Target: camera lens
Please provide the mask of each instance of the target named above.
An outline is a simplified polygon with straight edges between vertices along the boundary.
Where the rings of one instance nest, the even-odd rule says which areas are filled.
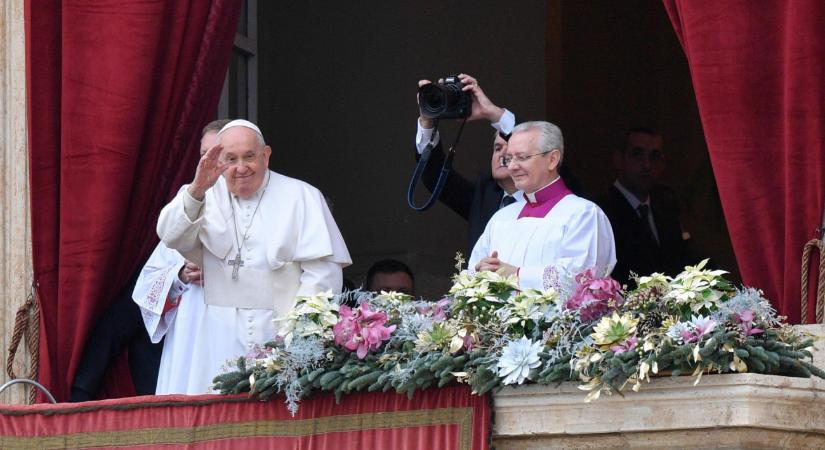
[[[433,84],[426,84],[419,89],[419,100],[422,112],[429,117],[439,117],[447,107],[447,96],[443,87],[444,86]]]
[[[445,78],[446,82],[435,84],[427,84],[419,88],[419,102],[422,115],[431,118],[459,118],[468,117],[471,113],[472,99],[468,93],[462,91],[462,83],[455,76]]]

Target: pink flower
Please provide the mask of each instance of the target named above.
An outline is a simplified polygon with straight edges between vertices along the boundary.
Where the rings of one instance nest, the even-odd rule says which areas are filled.
[[[739,324],[742,328],[745,333],[745,336],[749,336],[760,333],[764,332],[764,330],[753,326],[753,321],[755,317],[753,311],[747,310],[740,313],[734,314],[734,318]]]
[[[448,298],[444,298],[433,304],[418,306],[416,309],[419,314],[425,315],[429,315],[434,321],[439,322],[446,320],[446,312],[451,302]]]
[[[390,338],[392,332],[396,329],[395,325],[388,327],[383,326],[387,320],[387,315],[382,312],[370,311],[368,306],[365,302],[359,308],[354,310],[343,304],[339,311],[340,315],[339,320],[333,328],[335,343],[342,346],[350,351],[356,351],[358,358],[363,359],[371,351],[378,349],[382,343]]]
[[[700,316],[693,316],[692,320],[689,322],[687,327],[681,331],[681,337],[685,343],[691,343],[699,341],[706,335],[710,333],[717,325],[716,321],[706,317]]]
[[[612,346],[610,349],[613,353],[617,355],[626,352],[632,351],[636,349],[638,338],[634,335],[626,340],[624,343]]]
[[[620,294],[621,286],[618,282],[609,277],[601,278],[595,278],[594,269],[589,269],[575,276],[577,287],[574,293],[565,303],[565,309],[580,311],[582,321],[588,322],[599,318],[610,312],[613,307],[621,304],[623,300]],[[614,300],[612,306],[610,300]]]
[[[473,336],[469,334],[464,336],[463,340],[464,342],[463,349],[467,352],[471,351],[473,348],[474,341]]]

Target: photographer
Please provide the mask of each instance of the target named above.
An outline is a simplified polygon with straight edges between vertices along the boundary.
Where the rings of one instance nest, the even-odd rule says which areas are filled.
[[[502,207],[515,201],[516,188],[510,176],[508,168],[501,165],[500,159],[506,152],[508,138],[515,124],[515,117],[513,113],[496,105],[486,96],[475,78],[466,74],[461,74],[457,76],[463,86],[462,90],[470,94],[472,99],[471,114],[466,121],[483,120],[489,121],[495,130],[491,160],[491,174],[484,174],[471,181],[456,173],[450,173],[439,200],[469,222],[469,242],[468,248],[472,249],[492,215]],[[418,121],[416,140],[417,158],[432,140],[434,146],[429,163],[424,171],[422,179],[426,187],[432,192],[437,181],[445,156],[438,131],[434,131],[434,121],[421,113]],[[432,82],[422,79],[418,84],[419,88]]]

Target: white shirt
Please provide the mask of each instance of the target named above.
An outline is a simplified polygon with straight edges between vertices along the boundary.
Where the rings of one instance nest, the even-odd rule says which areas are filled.
[[[432,128],[423,128],[418,120],[416,120],[417,126],[417,130],[415,142],[418,153],[421,154],[432,138],[434,147],[440,141],[440,133]],[[504,112],[498,122],[492,123],[491,126],[499,132],[506,135],[510,134],[515,126],[515,115],[510,111],[504,108]],[[435,131],[435,137],[432,136]]]

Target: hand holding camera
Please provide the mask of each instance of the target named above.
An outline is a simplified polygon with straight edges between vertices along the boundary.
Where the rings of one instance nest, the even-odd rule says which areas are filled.
[[[492,123],[497,122],[501,117],[504,110],[492,103],[479,86],[477,80],[468,74],[460,74],[456,76],[451,76],[439,79],[435,85],[428,80],[419,81],[418,101],[420,112],[420,122],[423,128],[432,128],[432,119],[440,119],[444,118],[455,119],[465,118],[469,121],[485,119]]]

